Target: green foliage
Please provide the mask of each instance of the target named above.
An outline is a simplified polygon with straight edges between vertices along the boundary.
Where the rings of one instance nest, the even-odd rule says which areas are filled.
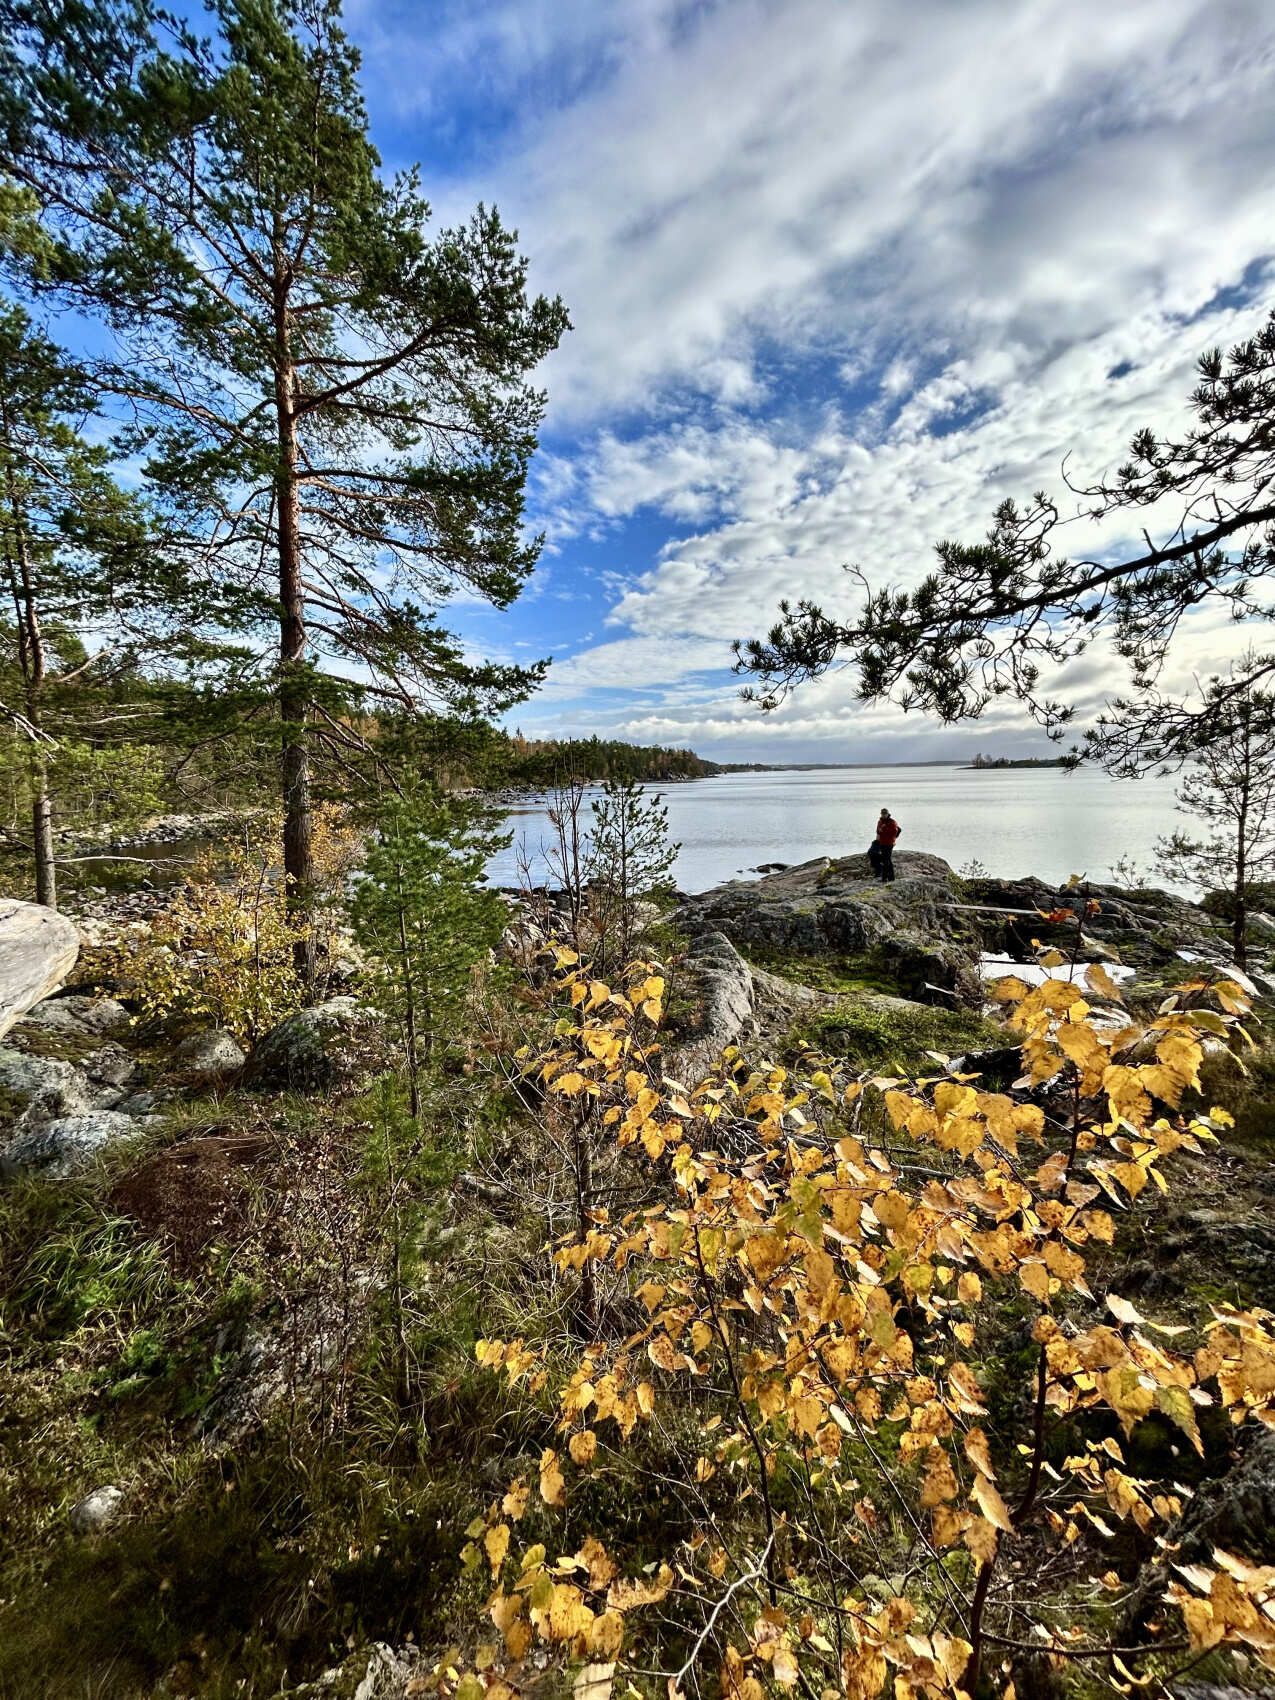
[[[107,746],[63,739],[44,764],[44,775],[56,800],[58,818],[81,833],[103,825],[119,831],[136,827],[161,808],[165,797],[165,766],[162,752],[154,746],[121,744]],[[0,793],[3,816],[16,837],[31,808],[38,779],[31,760],[31,742],[11,728],[0,731]]]
[[[488,858],[509,840],[497,831],[497,817],[479,800],[447,795],[425,781],[384,799],[348,909],[355,940],[372,964],[370,994],[404,1036],[405,1059],[411,1080],[414,1112],[418,1106],[421,1068],[446,1044],[468,997],[474,969],[497,940],[508,918],[501,898],[479,887]]]
[[[586,869],[591,909],[600,940],[605,944],[598,966],[627,962],[633,954],[640,902],[665,891],[680,846],[669,840],[667,809],[658,794],[646,793],[638,783],[628,779],[607,781],[594,805]]]
[[[1158,841],[1159,866],[1171,877],[1207,887],[1221,887],[1229,894],[1234,958],[1242,966],[1246,965],[1248,892],[1251,885],[1275,875],[1275,696],[1259,691],[1215,684],[1211,691],[1208,741],[1198,750],[1177,791],[1178,809],[1205,827],[1208,836],[1193,836],[1180,831]],[[1251,670],[1257,662],[1251,653],[1241,661],[1241,669]]]
[[[356,50],[342,30],[338,0],[219,0],[209,41],[142,0],[94,9],[14,0],[0,64],[5,79],[6,139],[17,175],[37,189],[55,263],[20,263],[27,282],[68,308],[109,318],[118,355],[94,368],[101,389],[127,396],[137,426],[127,434],[173,530],[199,557],[198,591],[187,598],[190,625],[235,633],[233,689],[209,703],[235,731],[270,705],[282,750],[281,785],[289,907],[307,915],[312,901],[311,828],[314,769],[334,793],[377,761],[350,717],[367,702],[413,711],[426,701],[471,713],[517,702],[543,676],[543,668],[470,661],[433,612],[444,595],[461,588],[503,608],[517,596],[542,546],[524,527],[524,482],[545,400],[528,379],[568,326],[562,303],[527,293],[527,265],[495,210],[480,206],[466,223],[436,232],[414,169],[387,179],[369,137]],[[303,979],[313,974],[306,943],[297,956]]]
[[[151,752],[129,748],[140,736],[139,717],[120,702],[143,657],[164,637],[179,579],[156,554],[149,515],[139,501],[115,485],[105,448],[88,444],[68,420],[90,408],[93,391],[50,341],[34,331],[21,308],[0,306],[0,568],[15,624],[0,627],[0,716],[7,724],[0,742],[0,789],[7,818],[4,834],[32,866],[38,901],[57,907],[54,816],[92,821],[102,800],[143,812],[154,790],[155,766]]]
[[[503,776],[508,783],[533,787],[549,787],[568,772],[590,781],[667,781],[704,778],[721,770],[688,749],[636,745],[624,741],[597,737],[565,739],[527,739],[517,730],[508,740],[502,763]]]

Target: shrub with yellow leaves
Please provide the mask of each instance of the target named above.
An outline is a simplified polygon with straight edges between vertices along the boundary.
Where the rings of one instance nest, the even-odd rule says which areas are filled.
[[[480,1341],[479,1361],[510,1384],[556,1400],[560,1440],[470,1527],[464,1562],[492,1579],[485,1611],[498,1636],[474,1670],[439,1666],[431,1686],[465,1700],[521,1694],[550,1663],[581,1666],[591,1682],[682,1700],[706,1682],[733,1700],[759,1700],[773,1690],[858,1700],[975,1696],[988,1681],[1009,1696],[1020,1658],[1096,1671],[1126,1689],[1152,1661],[1161,1685],[1207,1648],[1225,1646],[1275,1669],[1275,1573],[1228,1554],[1176,1574],[1146,1645],[1118,1645],[1102,1590],[1124,1588],[1101,1549],[1123,1522],[1146,1542],[1163,1539],[1184,1490],[1134,1474],[1125,1450],[1139,1423],[1156,1414],[1202,1452],[1198,1413],[1208,1406],[1275,1427],[1275,1338],[1269,1313],[1215,1310],[1188,1351],[1181,1326],[1158,1325],[1097,1281],[1101,1253],[1147,1186],[1167,1189],[1176,1150],[1204,1151],[1230,1117],[1195,1108],[1205,1044],[1240,1043],[1247,999],[1234,982],[1183,985],[1148,1023],[1126,1019],[1105,970],[994,989],[1022,1045],[1024,1076],[1010,1092],[985,1091],[974,1076],[864,1081],[825,1065],[798,1077],[727,1051],[713,1076],[688,1087],[659,1073],[663,977],[641,964],[615,993],[562,951],[555,981],[564,1012],[550,1050],[532,1062],[548,1098],[582,1106],[649,1167],[659,1202],[616,1218],[594,1208],[555,1255],[561,1271],[607,1270],[623,1291],[569,1365],[520,1341]],[[700,1443],[675,1485],[687,1533],[635,1576],[594,1536],[552,1561],[541,1542],[520,1548],[515,1529],[536,1503],[547,1520],[675,1403],[700,1417]],[[1009,1414],[988,1404],[989,1367],[1006,1359],[1011,1331],[1029,1343],[1031,1373]],[[885,1117],[862,1115],[866,1095],[880,1095]]]
[[[248,1042],[303,1005],[307,991],[295,968],[295,945],[309,930],[289,913],[278,864],[279,816],[257,818],[241,842],[205,854],[146,931],[129,933],[106,956],[105,967],[144,1016],[184,1022],[213,1021]],[[314,834],[316,874],[313,928],[325,954],[334,942],[336,905],[357,855],[359,838],[341,811],[327,804],[316,811]]]

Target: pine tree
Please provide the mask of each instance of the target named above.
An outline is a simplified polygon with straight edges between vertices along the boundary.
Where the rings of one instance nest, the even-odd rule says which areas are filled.
[[[72,0],[9,0],[3,157],[14,182],[37,193],[54,252],[27,269],[33,283],[106,318],[118,347],[95,371],[105,389],[131,406],[152,479],[225,597],[222,618],[257,640],[261,683],[276,703],[281,750],[285,871],[295,911],[310,911],[313,763],[318,753],[339,764],[368,751],[346,723],[350,707],[366,701],[411,709],[426,697],[494,711],[525,695],[542,669],[467,664],[460,645],[438,624],[433,605],[459,586],[503,607],[516,597],[540,550],[522,531],[524,477],[544,402],[526,379],[568,325],[561,302],[527,297],[525,264],[495,211],[480,206],[467,225],[425,236],[430,214],[415,171],[384,180],[358,87],[359,56],[342,31],[337,0],[215,0],[216,38],[207,43],[142,0],[86,8]],[[313,941],[300,946],[302,973],[313,973]]]
[[[666,807],[658,794],[647,794],[635,780],[608,780],[594,806],[588,868],[603,946],[612,945],[618,959],[612,966],[625,966],[632,956],[637,927],[639,901],[666,886],[680,846],[670,841]]]
[[[380,1003],[402,1035],[412,1115],[420,1114],[420,1075],[463,1011],[472,969],[496,943],[508,919],[502,899],[480,885],[488,858],[510,841],[496,829],[497,818],[479,800],[446,796],[431,784],[416,782],[383,803],[376,811],[376,836],[370,845],[349,909],[357,943],[373,962],[373,980]]]
[[[1260,635],[1249,672],[1229,680],[1228,701],[1275,675],[1268,588],[1275,575],[1275,318],[1272,311],[1254,336],[1224,353],[1214,348],[1198,361],[1199,382],[1189,400],[1195,421],[1178,437],[1143,428],[1134,436],[1125,465],[1085,487],[1068,478],[1064,498],[1038,492],[1026,501],[1002,500],[983,541],[936,543],[937,567],[912,586],[873,585],[856,570],[864,595],[858,610],[839,617],[808,598],[781,601],[779,619],[766,636],[736,644],[737,672],[753,676],[742,695],[772,711],[797,684],[845,664],[855,669],[860,701],[892,700],[951,721],[976,717],[1001,696],[1017,697],[1055,739],[1074,721],[1075,706],[1048,696],[1052,671],[1104,637],[1128,667],[1133,691],[1115,699],[1084,735],[1083,754],[1126,776],[1188,760],[1209,736],[1211,705],[1163,694],[1158,683],[1185,616],[1202,605],[1257,624]],[[1132,552],[1107,551],[1096,558],[1069,558],[1060,552],[1070,523],[1082,515],[1089,524],[1107,519],[1121,540],[1140,538]]]
[[[1205,839],[1178,832],[1158,842],[1158,861],[1167,874],[1224,893],[1232,925],[1232,946],[1235,963],[1247,967],[1247,924],[1250,888],[1258,882],[1275,878],[1275,696],[1250,689],[1233,698],[1220,683],[1212,689],[1211,737],[1186,773],[1177,792],[1178,809],[1212,830]],[[1252,669],[1255,660],[1250,654],[1241,661],[1241,669]]]
[[[135,727],[138,711],[104,697],[126,685],[140,657],[161,635],[166,607],[177,596],[178,582],[155,538],[143,506],[112,479],[106,448],[88,444],[68,419],[89,405],[84,379],[16,305],[0,309],[0,556],[12,615],[13,662],[0,667],[0,699],[13,731],[8,764],[29,811],[30,842],[20,841],[31,857],[37,902],[56,909],[55,809],[58,795],[106,778],[115,802],[137,808],[152,799],[153,765],[144,752],[134,760],[124,728]],[[108,739],[109,761],[102,761],[101,746]]]

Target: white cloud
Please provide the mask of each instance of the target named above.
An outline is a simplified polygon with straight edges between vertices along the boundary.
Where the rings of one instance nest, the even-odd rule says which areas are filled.
[[[1085,475],[1114,465],[1137,424],[1179,425],[1197,353],[1251,332],[1257,311],[1218,300],[1271,255],[1275,222],[1275,12],[1261,0],[855,0],[742,0],[694,6],[667,0],[518,0],[430,14],[425,74],[380,13],[358,13],[383,76],[401,62],[400,101],[431,119],[446,80],[471,73],[503,100],[523,93],[526,117],[469,179],[444,186],[442,214],[494,197],[522,233],[538,285],[563,292],[576,327],[547,368],[556,451],[537,462],[533,504],[556,549],[575,536],[612,536],[639,512],[668,522],[665,547],[626,564],[607,622],[611,637],[555,668],[546,715],[574,699],[634,735],[737,744],[912,740],[893,710],[858,709],[845,675],[819,681],[766,721],[738,703],[729,679],[702,677],[728,661],[728,639],[765,630],[782,595],[854,601],[841,566],[857,561],[874,580],[911,582],[930,569],[935,538],[980,536],[999,497],[1057,484],[1063,454]],[[1192,658],[1227,656],[1248,634],[1204,619],[1192,625]],[[1070,682],[1090,709],[1120,681],[1108,660],[1080,663]],[[1020,709],[1000,706],[976,736],[1029,737]],[[609,693],[662,685],[666,700],[625,715]],[[1076,524],[1066,546],[1087,551],[1118,542]],[[864,388],[877,399],[853,418],[837,410]]]
[[[457,186],[458,205],[493,187],[521,227],[541,281],[566,295],[577,328],[548,369],[556,419],[658,405],[668,384],[738,403],[758,384],[759,338],[816,349],[832,341],[843,360],[863,338],[905,341],[896,379],[933,338],[1024,339],[1032,346],[1093,333],[1139,294],[1190,310],[1239,273],[1269,229],[1272,14],[1242,0],[1129,0],[1118,8],[1092,0],[966,0],[865,1],[833,8],[823,0],[737,0],[686,15],[652,5],[635,32],[623,27],[627,11],[601,8],[612,69],[582,98],[529,122],[495,181]]]

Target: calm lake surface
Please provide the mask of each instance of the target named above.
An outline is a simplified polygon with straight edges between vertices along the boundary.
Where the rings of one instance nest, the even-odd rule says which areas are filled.
[[[822,855],[839,855],[867,849],[881,807],[888,806],[903,828],[898,848],[934,852],[958,870],[973,861],[1000,878],[1033,874],[1058,882],[1077,872],[1099,882],[1111,881],[1114,862],[1127,857],[1155,883],[1167,884],[1153,869],[1155,840],[1175,828],[1173,778],[1118,781],[1100,772],[1047,769],[976,770],[936,766],[733,774],[657,788],[666,801],[672,838],[681,845],[673,876],[683,890],[695,892],[753,872],[761,862],[798,863]],[[544,878],[542,849],[550,834],[542,802],[537,798],[507,817],[515,833],[515,844],[493,863],[488,877],[501,886],[518,883],[518,843],[523,845],[537,877]]]

